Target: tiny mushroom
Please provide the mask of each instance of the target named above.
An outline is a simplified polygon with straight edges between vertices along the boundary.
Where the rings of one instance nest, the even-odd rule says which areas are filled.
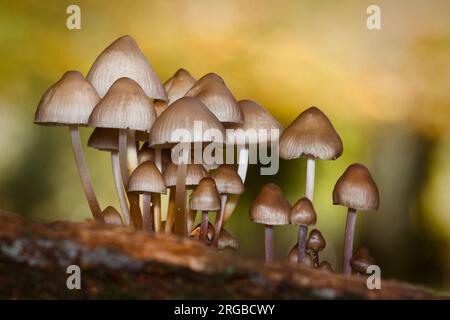
[[[268,263],[273,261],[273,225],[285,225],[289,224],[289,214],[291,206],[284,196],[280,188],[275,183],[269,183],[264,185],[254,201],[250,209],[250,219],[254,222],[264,224],[265,228],[265,261]]]
[[[310,233],[306,243],[306,249],[310,252],[316,267],[319,265],[319,255],[318,257],[319,252],[323,250],[326,246],[326,242],[320,231],[316,229],[312,229]]]
[[[207,233],[207,241],[209,244],[212,240],[215,232],[214,227],[212,223],[208,222]],[[196,239],[200,239],[201,225],[202,224],[197,224],[190,233],[190,237]]]
[[[220,232],[217,249],[218,248],[219,250],[230,249],[235,251],[239,250],[239,242],[238,238],[225,229],[223,227]]]
[[[317,269],[327,273],[334,273],[334,271],[331,265],[328,261],[322,261],[318,267]]]
[[[379,206],[379,194],[377,186],[372,177],[369,171],[363,164],[356,163],[349,166],[338,180],[333,191],[333,204],[343,205],[348,208],[347,220],[345,232],[344,243],[343,273],[347,275],[351,274],[350,260],[352,256],[353,246],[353,241],[356,219],[356,211],[376,210]]]
[[[114,207],[110,206],[107,206],[102,212],[103,219],[106,224],[116,225],[119,226],[123,226],[123,222],[121,217],[119,213]]]
[[[354,271],[360,274],[366,275],[367,271],[367,268],[375,263],[373,258],[370,254],[368,249],[365,247],[360,247],[356,252],[352,258],[351,257],[350,264],[351,266]]]
[[[167,93],[168,97],[168,101],[169,105],[185,95],[189,90],[195,84],[196,80],[186,69],[181,68],[176,71],[174,75],[164,83],[164,87]]]
[[[299,226],[298,239],[298,262],[300,263],[305,255],[306,251],[306,243],[308,231],[308,226],[316,224],[316,214],[311,201],[307,198],[303,197],[296,202],[291,209],[290,214],[290,223]]]

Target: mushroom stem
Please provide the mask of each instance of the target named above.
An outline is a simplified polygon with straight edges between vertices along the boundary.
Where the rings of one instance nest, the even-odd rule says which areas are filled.
[[[227,195],[225,194],[221,194],[220,197],[220,210],[217,215],[215,225],[215,232],[213,240],[213,245],[214,247],[218,247],[219,238],[220,232],[222,228],[224,216],[225,209],[227,201]]]
[[[314,193],[315,171],[315,159],[311,157],[307,158],[306,179],[305,195],[312,203],[313,199]]]
[[[248,168],[249,153],[249,149],[247,145],[245,145],[239,152],[238,171],[237,171],[243,183],[244,182],[245,183],[246,176]]]
[[[81,145],[81,141],[78,126],[74,125],[70,125],[70,130],[72,146],[78,171],[81,181],[84,192],[86,197],[92,214],[95,220],[99,221],[103,221],[101,210],[93,188],[86,163],[84,157]]]
[[[192,231],[193,227],[196,217],[197,211],[192,209],[189,209],[188,207],[188,233],[189,235]]]
[[[201,227],[200,232],[200,240],[206,244],[207,243],[208,225],[208,211],[202,211]]]
[[[352,256],[353,246],[353,242],[354,232],[356,220],[356,209],[348,208],[347,220],[345,232],[344,245],[343,269],[343,275],[351,275],[351,268],[350,261]]]
[[[188,215],[186,209],[186,188],[185,181],[187,170],[187,164],[189,156],[189,144],[185,144],[182,147],[182,154],[179,159],[179,162],[177,168],[176,193],[176,197],[177,213],[183,215],[183,231],[184,237],[189,237],[188,224]]]
[[[265,259],[266,263],[271,263],[273,260],[273,226],[271,225],[267,225],[266,223],[265,228]]]
[[[298,242],[297,249],[298,249],[297,256],[297,262],[300,263],[303,259],[305,257],[306,251],[307,234],[308,230],[308,226],[306,225],[300,225],[299,228],[298,238]]]
[[[313,251],[312,249],[311,254],[311,255],[313,259],[314,266],[317,267],[319,266],[319,257],[318,253],[319,255],[318,251]]]
[[[119,200],[123,216],[124,216],[125,225],[128,226],[130,225],[130,214],[127,201],[122,179],[121,174],[119,155],[118,151],[111,151],[111,158],[115,185]]]
[[[125,129],[121,129],[120,131],[119,129],[119,151],[120,167],[123,183],[126,189],[126,187],[128,183],[128,179],[127,156],[127,132]]]
[[[161,197],[159,193],[153,193],[152,196],[153,211],[154,225],[154,231],[156,232],[160,232],[161,230]]]
[[[173,226],[175,218],[176,210],[175,196],[175,192],[174,188],[170,188],[169,193],[169,201],[165,226],[165,230],[164,228],[165,233],[172,233],[173,231]]]
[[[153,210],[152,204],[151,201],[151,194],[143,194],[143,229],[147,231],[154,231]]]

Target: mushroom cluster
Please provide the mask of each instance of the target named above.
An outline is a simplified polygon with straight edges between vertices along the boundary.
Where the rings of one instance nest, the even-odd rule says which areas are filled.
[[[35,116],[35,124],[69,127],[75,160],[88,204],[95,221],[158,233],[163,232],[196,239],[215,248],[238,250],[239,240],[224,228],[232,215],[243,192],[249,161],[249,148],[262,148],[269,143],[279,143],[279,156],[284,159],[305,158],[307,162],[305,195],[292,206],[285,198],[281,189],[273,183],[264,185],[250,209],[251,221],[265,225],[265,255],[267,263],[274,260],[273,226],[292,224],[298,226],[298,240],[290,254],[290,259],[325,271],[332,271],[332,265],[319,259],[319,253],[326,245],[321,232],[315,229],[308,233],[308,228],[316,223],[317,217],[313,204],[316,160],[336,160],[343,152],[342,141],[327,116],[315,106],[303,112],[284,130],[278,121],[259,103],[246,99],[238,101],[220,76],[211,72],[196,80],[186,69],[180,69],[163,84],[134,39],[125,35],[112,42],[96,59],[85,78],[79,71],[68,71],[45,92],[39,103]],[[378,207],[378,190],[366,167],[360,164],[353,164],[346,170],[333,191],[333,203],[348,207],[347,227],[345,232],[344,273],[348,274],[351,266],[361,267],[368,260],[366,255],[359,254],[351,262],[356,210],[372,210]],[[102,209],[97,199],[83,153],[79,130],[80,125],[94,128],[87,145],[98,150],[110,152],[115,187],[120,205],[120,212],[111,206]],[[228,149],[213,162],[196,159],[199,151],[202,155],[211,144],[237,149],[236,163],[228,163]],[[268,132],[272,130],[282,132],[281,136],[264,135],[246,136],[242,139],[233,140],[228,137],[228,129],[238,132]],[[161,197],[168,193],[168,204],[166,212],[162,211]],[[219,134],[197,134],[198,126],[205,132],[214,132]],[[215,222],[209,217],[215,212]]]

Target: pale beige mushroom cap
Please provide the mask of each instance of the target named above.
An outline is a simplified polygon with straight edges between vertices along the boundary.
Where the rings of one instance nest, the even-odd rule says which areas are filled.
[[[289,214],[291,206],[284,196],[280,188],[275,183],[269,183],[263,186],[263,187],[254,201],[250,209],[250,218],[253,222],[270,225],[285,225],[289,224]]]
[[[192,87],[195,84],[196,80],[186,69],[181,68],[177,70],[173,76],[165,82],[164,87],[167,93],[170,104],[174,102],[185,95]]]
[[[101,97],[105,95],[113,83],[119,78],[126,77],[134,80],[140,85],[147,96],[151,98],[167,101],[167,95],[161,82],[146,58],[133,38],[129,36],[122,36],[116,40],[103,51],[97,58],[90,70],[87,76],[88,81],[93,85]]]
[[[35,115],[35,123],[42,125],[87,125],[90,114],[99,100],[99,96],[93,87],[84,77],[79,71],[68,71],[54,84],[44,93],[38,105]]]
[[[140,164],[132,173],[129,180],[128,185],[128,192],[147,193],[155,193],[166,194],[166,186],[163,178],[156,166],[152,161],[147,161]]]

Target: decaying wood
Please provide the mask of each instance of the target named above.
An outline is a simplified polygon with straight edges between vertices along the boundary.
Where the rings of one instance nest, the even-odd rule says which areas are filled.
[[[266,267],[260,262],[247,260],[231,253],[215,251],[194,240],[186,240],[165,234],[151,235],[138,231],[95,223],[58,222],[46,224],[29,221],[12,214],[0,213],[0,298],[146,298],[173,299],[218,298],[241,299],[245,298],[260,299],[330,299],[350,298],[373,299],[428,299],[436,297],[425,290],[395,281],[382,281],[382,290],[368,290],[364,279],[325,273],[289,263],[277,263]],[[82,290],[68,290],[66,286],[66,268],[74,264],[79,265],[82,271]]]

